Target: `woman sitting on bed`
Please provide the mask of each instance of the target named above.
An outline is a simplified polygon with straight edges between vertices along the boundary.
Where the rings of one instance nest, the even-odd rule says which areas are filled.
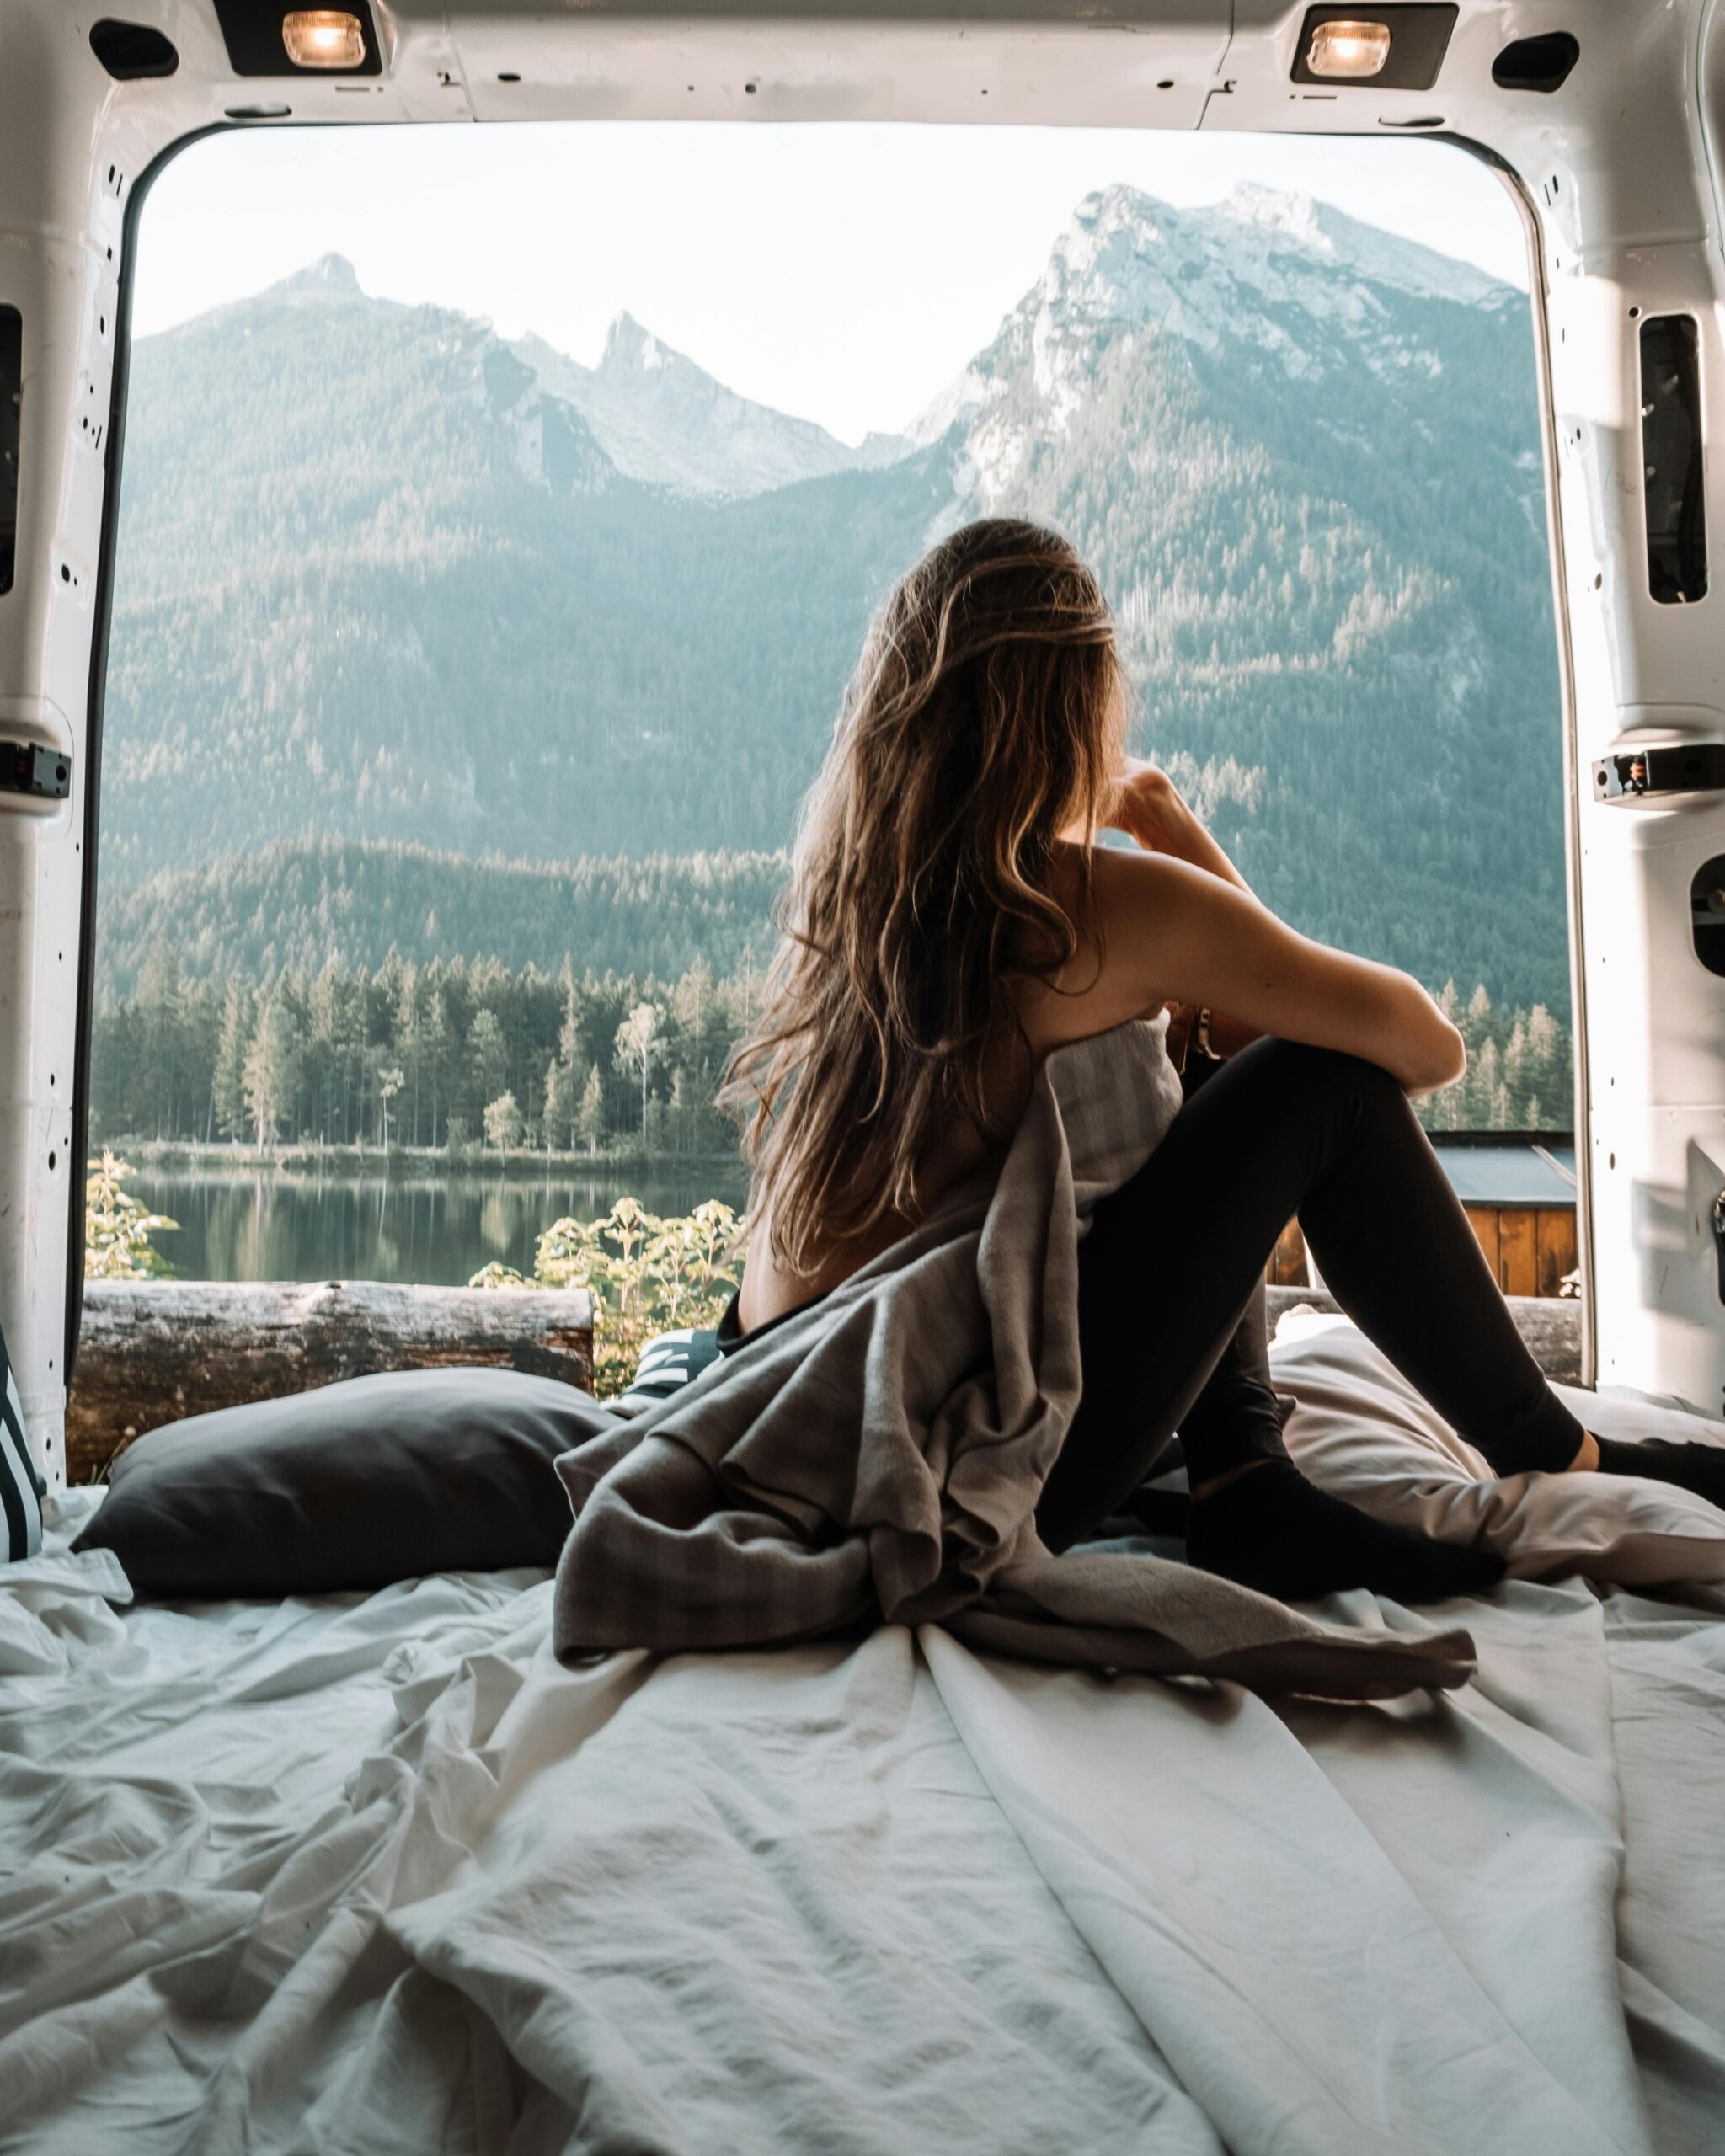
[[[760,1027],[734,1058],[726,1097],[745,1113],[754,1222],[744,1283],[719,1334],[724,1347],[819,1299],[899,1238],[953,1182],[1005,1149],[1041,1058],[1057,1047],[1172,1006],[1180,1027],[1200,1013],[1225,1059],[1188,1059],[1183,1107],[1139,1173],[1098,1203],[1079,1254],[1082,1400],[1036,1512],[1044,1543],[1059,1551],[1120,1510],[1178,1430],[1193,1489],[1188,1552],[1194,1563],[1286,1599],[1359,1585],[1411,1601],[1485,1588],[1502,1575],[1496,1556],[1379,1523],[1306,1482],[1285,1451],[1267,1354],[1265,1265],[1294,1214],[1340,1306],[1498,1472],[1650,1472],[1725,1498],[1725,1454],[1702,1445],[1615,1444],[1589,1434],[1549,1387],[1522,1340],[1408,1098],[1454,1084],[1466,1067],[1462,1039],[1426,992],[1404,972],[1309,941],[1263,906],[1163,773],[1125,755],[1129,703],[1109,613],[1095,577],[1060,536],[1023,521],[985,520],[938,544],[893,590],[873,628],[800,831],[782,944]],[[1104,825],[1137,842],[1133,849],[1096,844]]]

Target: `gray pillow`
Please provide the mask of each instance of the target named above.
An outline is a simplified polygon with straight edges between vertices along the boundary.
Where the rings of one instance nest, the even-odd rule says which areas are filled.
[[[473,1368],[385,1374],[185,1419],[140,1438],[114,1463],[106,1498],[72,1546],[112,1550],[139,1594],[179,1598],[267,1597],[377,1587],[435,1572],[554,1566],[572,1522],[569,1497],[553,1466],[556,1458],[614,1422],[611,1409],[562,1382],[507,1369]]]

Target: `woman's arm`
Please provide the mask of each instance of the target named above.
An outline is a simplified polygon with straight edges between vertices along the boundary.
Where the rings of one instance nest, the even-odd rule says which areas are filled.
[[[1250,894],[1250,888],[1233,862],[1186,802],[1166,772],[1136,758],[1127,758],[1104,815],[1107,825],[1129,835],[1144,849],[1186,861]],[[1259,1036],[1263,1029],[1212,1006],[1209,1027],[1210,1043],[1223,1056],[1233,1054]]]
[[[1136,854],[1099,849],[1092,857],[1092,885],[1104,932],[1106,1001],[1142,1011],[1171,1001],[1223,1009],[1251,1030],[1355,1054],[1391,1071],[1411,1094],[1439,1091],[1465,1072],[1466,1053],[1460,1033],[1416,979],[1397,969],[1323,946],[1290,928],[1242,887],[1179,859],[1154,852]]]

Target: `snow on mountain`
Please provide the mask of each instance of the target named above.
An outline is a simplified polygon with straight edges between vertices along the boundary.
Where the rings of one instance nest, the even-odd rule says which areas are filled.
[[[1519,302],[1520,295],[1470,265],[1383,232],[1312,198],[1244,182],[1218,205],[1180,209],[1122,184],[1091,193],[1078,205],[1037,282],[1006,318],[992,342],[898,435],[873,433],[854,448],[819,426],[740,396],[624,312],[613,320],[598,366],[588,368],[532,334],[509,341],[489,334],[475,392],[510,427],[522,474],[558,492],[603,490],[611,473],[702,499],[742,498],[839,471],[880,468],[957,431],[979,501],[1007,487],[1035,438],[1059,438],[1085,406],[1103,355],[1122,339],[1173,337],[1213,355],[1238,345],[1296,378],[1322,368],[1327,350],[1343,342],[1380,375],[1434,375],[1443,364],[1436,349],[1407,335],[1395,303],[1404,296],[1489,309]],[[290,304],[346,303],[403,312],[363,294],[351,264],[331,253],[274,286],[264,297]]]
[[[1243,183],[1220,205],[1178,208],[1122,184],[1087,195],[1055,244],[1042,276],[1004,320],[993,341],[906,426],[906,439],[924,446],[959,427],[983,498],[1001,488],[1020,467],[1033,435],[1058,438],[1087,403],[1103,355],[1124,339],[1178,338],[1211,355],[1243,345],[1295,378],[1319,370],[1327,352],[1343,344],[1381,376],[1436,373],[1442,365],[1438,351],[1408,337],[1395,302],[1404,295],[1488,309],[1521,301],[1519,293],[1469,265],[1366,225],[1311,198]],[[1012,419],[1004,423],[998,408],[1012,391]]]
[[[1474,266],[1354,219],[1326,202],[1243,181],[1209,215],[1262,237],[1268,254],[1281,253],[1285,274],[1287,248],[1277,248],[1277,241],[1290,243],[1315,262],[1369,282],[1466,305],[1498,304],[1518,296],[1512,289]],[[1260,260],[1254,252],[1247,260]]]
[[[580,414],[617,467],[627,477],[702,497],[749,496],[834,472],[880,464],[906,451],[903,443],[852,448],[817,424],[779,413],[733,392],[623,312],[611,323],[598,366],[589,369],[531,334],[510,346],[547,393],[564,401]]]

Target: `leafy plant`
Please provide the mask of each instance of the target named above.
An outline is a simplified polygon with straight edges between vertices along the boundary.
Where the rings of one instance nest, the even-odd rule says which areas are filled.
[[[506,1090],[488,1103],[483,1111],[483,1123],[487,1145],[499,1152],[506,1152],[521,1143],[523,1134],[523,1119],[514,1091]]]
[[[104,1148],[99,1164],[92,1162],[86,1182],[85,1277],[97,1279],[145,1278],[171,1274],[173,1267],[151,1241],[156,1232],[176,1230],[179,1225],[166,1216],[152,1214],[122,1187],[124,1178],[132,1171],[129,1164]]]
[[[664,1331],[714,1326],[739,1283],[746,1219],[719,1200],[705,1201],[686,1216],[666,1218],[650,1214],[633,1197],[623,1196],[605,1216],[585,1221],[564,1216],[538,1237],[533,1279],[494,1262],[470,1278],[473,1288],[587,1289],[595,1305],[595,1390],[598,1397],[614,1397],[627,1389],[646,1340]]]

